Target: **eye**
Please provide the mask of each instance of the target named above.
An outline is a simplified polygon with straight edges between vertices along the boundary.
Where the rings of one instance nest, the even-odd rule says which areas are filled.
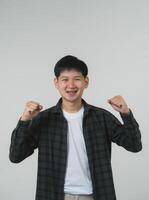
[[[63,82],[65,82],[69,79],[62,79]]]
[[[76,79],[74,80],[82,80],[78,78]]]

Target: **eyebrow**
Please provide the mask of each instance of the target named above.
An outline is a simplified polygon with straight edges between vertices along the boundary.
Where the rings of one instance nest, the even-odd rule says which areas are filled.
[[[79,76],[75,76],[72,78],[81,78],[83,76],[80,75]],[[69,76],[62,76],[61,79],[64,78],[69,78]]]

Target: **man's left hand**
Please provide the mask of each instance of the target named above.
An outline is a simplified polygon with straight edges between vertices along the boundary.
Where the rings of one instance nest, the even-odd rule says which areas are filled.
[[[107,100],[107,101],[115,110],[124,114],[129,114],[130,112],[130,111],[125,101],[122,96],[118,95],[119,96],[115,96],[112,98]]]

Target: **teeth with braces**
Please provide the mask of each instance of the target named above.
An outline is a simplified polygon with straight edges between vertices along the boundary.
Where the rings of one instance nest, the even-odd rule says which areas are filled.
[[[78,92],[76,91],[66,91],[69,92]]]

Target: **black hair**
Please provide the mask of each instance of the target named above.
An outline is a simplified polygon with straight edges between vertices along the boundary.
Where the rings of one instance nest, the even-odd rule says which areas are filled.
[[[60,75],[62,71],[66,70],[70,70],[74,69],[78,71],[79,72],[81,72],[84,77],[86,77],[88,73],[88,69],[86,64],[84,64],[86,63],[76,57],[71,55],[66,55],[68,56],[65,56],[58,61],[55,65],[54,70],[55,76],[58,78]]]

